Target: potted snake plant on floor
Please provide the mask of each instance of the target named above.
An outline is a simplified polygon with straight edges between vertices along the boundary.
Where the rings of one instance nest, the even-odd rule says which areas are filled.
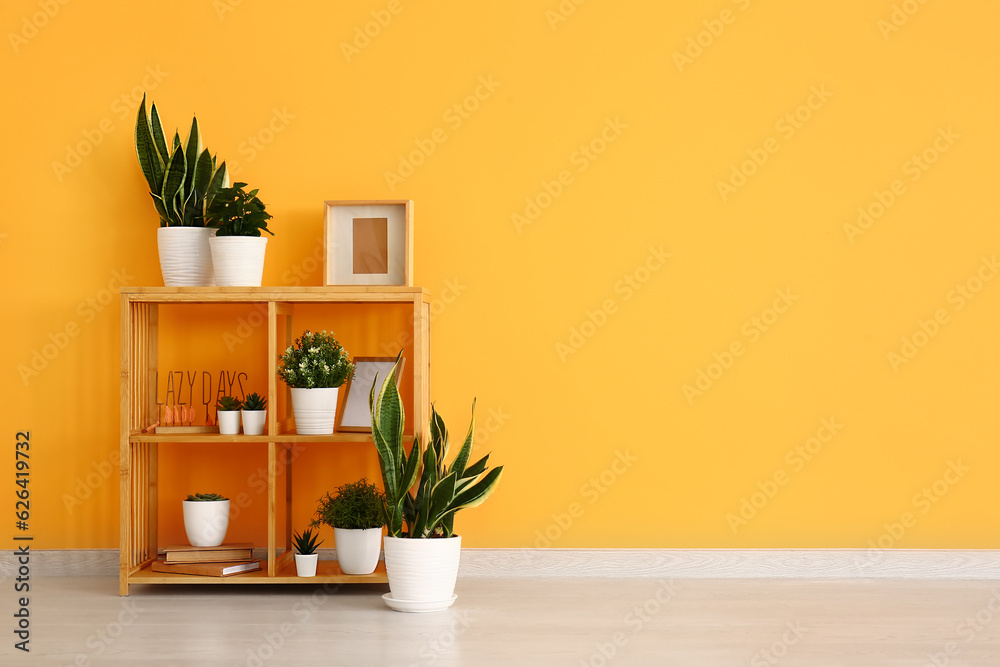
[[[172,142],[168,143],[155,103],[147,114],[145,94],[137,115],[135,131],[135,150],[143,174],[147,182],[152,200],[160,221],[157,238],[162,276],[166,286],[211,286],[215,285],[209,240],[216,231],[206,226],[205,215],[216,193],[228,184],[227,164],[216,165],[216,158],[203,145],[197,118],[193,119],[187,139],[182,145],[179,133],[175,132]]]
[[[396,364],[379,387],[377,378],[371,390],[369,401],[372,420],[372,432],[378,455],[385,492],[384,512],[388,533],[384,540],[384,552],[390,592],[382,597],[395,610],[416,612],[439,611],[450,607],[457,597],[454,592],[460,558],[461,536],[454,534],[454,518],[459,510],[478,506],[495,491],[503,471],[502,466],[486,471],[489,454],[469,465],[475,430],[475,401],[472,419],[464,443],[450,463],[446,462],[449,451],[448,432],[444,422],[433,406],[430,427],[430,441],[423,451],[416,436],[408,453],[404,448],[403,439],[405,416],[395,377],[399,363],[398,356]]]
[[[208,225],[218,231],[209,240],[216,285],[221,286],[261,286],[267,240],[260,232],[275,235],[267,228],[267,220],[273,217],[266,212],[264,203],[257,197],[258,189],[246,192],[247,183],[237,182],[232,187],[219,189],[207,211]]]

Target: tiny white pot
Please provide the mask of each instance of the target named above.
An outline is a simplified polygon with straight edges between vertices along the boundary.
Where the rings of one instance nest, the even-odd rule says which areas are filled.
[[[225,435],[237,435],[240,431],[240,411],[237,410],[229,411],[220,410],[217,412],[220,434]]]
[[[242,410],[242,415],[243,433],[246,435],[263,435],[267,412],[266,410]]]
[[[267,239],[262,237],[222,236],[214,236],[209,241],[216,285],[221,286],[261,286]]]
[[[222,544],[228,529],[230,506],[230,500],[218,501],[190,501],[182,500],[185,531],[189,542],[193,546],[208,547]]]
[[[334,431],[334,427],[339,387],[334,388],[292,388],[291,390],[296,432],[302,435],[331,435]]]
[[[394,600],[419,606],[419,611],[439,611],[451,606],[455,598],[454,591],[458,572],[461,544],[461,537],[421,539],[398,538],[386,536],[384,540],[385,561],[391,596]],[[402,610],[399,605],[389,605],[394,608]]]
[[[217,229],[204,227],[159,227],[157,231],[157,243],[162,276],[165,286],[215,286],[212,257],[209,241],[216,233]]]
[[[296,568],[296,574],[300,577],[312,577],[316,576],[318,561],[318,554],[303,555],[301,554],[295,554],[294,557]]]
[[[382,532],[382,528],[362,529],[350,529],[334,528],[336,551],[339,566],[344,574],[359,575],[364,575],[373,573],[377,567],[380,553]]]

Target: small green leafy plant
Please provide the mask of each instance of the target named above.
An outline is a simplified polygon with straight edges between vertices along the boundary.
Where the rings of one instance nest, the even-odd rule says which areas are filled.
[[[214,493],[201,494],[203,493],[197,493],[189,496],[185,499],[188,501],[202,501],[207,502],[224,501],[229,499],[218,494]]]
[[[381,528],[384,524],[384,510],[385,496],[374,484],[369,482],[366,478],[337,487],[334,497],[327,493],[319,502],[319,506],[316,512],[318,518],[310,524],[315,527],[324,524],[333,528],[348,529],[366,529]]]
[[[217,410],[222,411],[239,411],[242,406],[242,402],[238,399],[231,396],[224,396],[217,402]]]
[[[430,429],[431,440],[423,453],[416,436],[408,454],[403,445],[405,417],[401,398],[396,385],[396,374],[399,363],[398,356],[396,364],[379,387],[376,379],[371,389],[369,402],[372,419],[372,432],[378,455],[386,495],[385,516],[389,536],[408,538],[452,537],[454,517],[459,510],[478,506],[494,492],[502,474],[503,466],[486,471],[489,454],[472,464],[468,464],[473,445],[475,429],[475,400],[473,404],[473,415],[464,443],[450,465],[445,463],[449,448],[447,427],[433,405]]]
[[[354,373],[355,365],[350,360],[349,354],[333,335],[323,331],[314,333],[306,329],[293,345],[289,345],[280,359],[278,375],[291,388],[325,388],[342,386]]]
[[[300,555],[309,555],[314,554],[323,541],[316,542],[318,535],[314,535],[311,528],[307,528],[300,534],[296,532],[293,536],[293,544]]]
[[[251,393],[244,398],[242,409],[248,411],[258,411],[266,409],[267,399],[256,393]]]
[[[267,227],[267,220],[273,217],[266,212],[264,203],[257,197],[258,188],[248,192],[244,189],[248,183],[237,182],[232,187],[219,189],[207,211],[208,226],[216,228],[218,237],[227,236],[260,237],[262,231],[274,235]]]

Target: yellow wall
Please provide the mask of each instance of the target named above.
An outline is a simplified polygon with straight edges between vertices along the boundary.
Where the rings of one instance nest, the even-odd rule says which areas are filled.
[[[32,430],[32,530],[38,547],[115,547],[118,534],[117,471],[119,284],[157,285],[155,218],[132,148],[132,122],[143,89],[155,99],[169,128],[186,126],[196,111],[209,147],[239,169],[275,215],[265,274],[266,284],[321,283],[314,260],[325,198],[410,198],[416,201],[416,281],[434,294],[433,397],[454,431],[463,431],[475,395],[487,450],[508,470],[495,498],[457,520],[469,547],[523,547],[1000,547],[997,425],[1000,280],[993,280],[1000,243],[996,214],[999,4],[992,2],[725,0],[625,3],[544,0],[503,3],[364,1],[302,5],[245,0],[179,0],[168,5],[12,0],[0,9],[4,87],[0,259],[5,296],[0,420],[8,451],[0,473],[10,491],[15,432]],[[187,480],[237,494],[255,460],[210,476],[208,464],[226,465],[229,449],[203,453],[176,448],[164,463],[164,487],[185,493]],[[375,471],[370,453],[345,447],[345,467],[304,481],[295,521],[307,520],[311,501],[340,480]],[[260,512],[248,511],[233,531],[260,540]],[[216,366],[250,363],[239,351]]]

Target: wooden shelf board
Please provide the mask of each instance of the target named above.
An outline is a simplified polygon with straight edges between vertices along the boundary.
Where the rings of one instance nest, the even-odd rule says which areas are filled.
[[[373,302],[396,303],[412,303],[417,296],[429,303],[429,292],[426,288],[409,286],[297,286],[291,287],[265,286],[261,287],[122,287],[120,292],[133,302],[168,303],[249,303],[270,301],[293,303],[369,303]]]
[[[294,562],[289,562],[273,577],[267,576],[267,563],[262,559],[261,570],[227,577],[214,577],[153,572],[148,565],[129,577],[129,584],[316,584],[333,583],[356,584],[380,584],[388,582],[384,562],[380,562],[374,573],[369,575],[347,575],[342,572],[337,561],[319,561],[316,577],[296,577]]]
[[[335,433],[331,435],[300,435],[293,433],[287,433],[274,436],[264,435],[258,436],[236,435],[202,434],[160,434],[132,432],[129,437],[129,442],[134,443],[140,442],[159,443],[238,443],[242,444],[275,442],[282,443],[345,443],[350,442],[373,443],[372,435],[366,433]],[[404,442],[412,441],[413,435],[404,435]]]

